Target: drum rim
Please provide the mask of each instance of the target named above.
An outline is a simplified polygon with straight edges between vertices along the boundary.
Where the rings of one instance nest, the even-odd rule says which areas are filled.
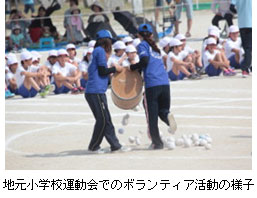
[[[118,96],[112,88],[111,86],[111,89],[113,94],[119,99],[121,99],[125,101],[129,101],[135,99],[142,94],[143,86],[142,86],[140,90],[139,94],[131,98],[125,98]]]

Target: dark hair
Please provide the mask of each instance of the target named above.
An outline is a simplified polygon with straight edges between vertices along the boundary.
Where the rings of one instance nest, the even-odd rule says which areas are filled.
[[[78,0],[70,0],[70,2],[73,2],[78,6],[79,3]]]
[[[173,53],[174,47],[175,46],[171,46],[169,50],[170,53],[172,51]]]
[[[152,34],[153,33],[147,32],[139,32],[139,33],[143,38],[152,48],[155,52],[161,53],[160,49],[158,47],[155,42],[152,38],[150,38]]]
[[[10,15],[14,14],[18,14],[18,10],[17,9],[13,9],[10,11]]]
[[[87,55],[87,54],[83,57],[83,61],[87,62],[88,64],[89,61]]]
[[[41,5],[38,9],[38,13],[40,10],[44,10],[46,13],[46,8],[42,6]]]
[[[110,53],[112,50],[112,42],[110,38],[102,38],[97,40],[95,45],[94,48],[98,47],[99,46],[103,47],[106,53]]]

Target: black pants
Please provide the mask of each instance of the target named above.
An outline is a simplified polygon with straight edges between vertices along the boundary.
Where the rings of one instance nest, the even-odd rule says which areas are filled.
[[[163,147],[163,143],[160,137],[158,126],[158,115],[162,121],[169,125],[168,116],[170,105],[170,86],[168,85],[161,85],[163,86],[158,86],[147,88],[145,91],[147,106],[146,110],[148,111],[147,114],[150,133],[152,140],[152,144],[157,148],[161,148]]]
[[[91,109],[96,120],[93,133],[88,149],[92,151],[98,150],[103,139],[105,137],[110,145],[111,145],[111,149],[112,151],[117,150],[122,147],[121,146],[115,134],[115,131],[108,108],[106,95],[104,94],[85,94],[85,97],[89,105],[90,109]]]
[[[244,59],[241,64],[241,70],[244,71],[248,71],[249,67],[250,68],[252,61],[252,28],[240,28],[240,34],[242,42],[242,46],[245,52]]]
[[[212,24],[218,27],[219,27],[219,21],[225,19],[227,22],[228,26],[234,25],[233,24],[233,15],[231,14],[226,13],[224,16],[225,17],[223,17],[219,15],[215,15],[213,19],[212,20]]]

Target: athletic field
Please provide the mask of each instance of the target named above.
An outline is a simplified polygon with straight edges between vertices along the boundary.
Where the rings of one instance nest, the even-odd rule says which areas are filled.
[[[43,99],[39,97],[28,99],[15,98],[11,100],[6,100],[5,120],[6,124],[6,169],[81,169],[85,170],[92,169],[168,169],[172,170],[177,169],[241,169],[252,169],[252,127],[252,110],[251,77],[243,79],[239,73],[236,77],[217,77],[211,78],[205,77],[201,80],[193,81],[185,80],[171,83],[171,109],[175,116],[178,126],[177,131],[173,137],[177,138],[195,133],[200,135],[207,134],[212,138],[212,148],[207,151],[204,147],[194,146],[188,148],[177,147],[173,150],[147,150],[150,142],[147,136],[147,128],[144,110],[141,103],[138,111],[118,109],[113,103],[110,96],[110,89],[107,93],[109,106],[119,141],[132,148],[132,152],[120,153],[91,154],[86,151],[90,140],[95,122],[90,109],[82,94],[78,95],[51,95]],[[159,119],[159,126],[164,138],[171,136],[167,131],[168,127]],[[129,143],[128,136],[138,136],[142,143],[138,145]],[[121,121],[126,112],[130,114],[129,125],[122,126]],[[104,140],[101,147],[108,150],[108,143]],[[118,134],[119,127],[124,129],[124,134]]]

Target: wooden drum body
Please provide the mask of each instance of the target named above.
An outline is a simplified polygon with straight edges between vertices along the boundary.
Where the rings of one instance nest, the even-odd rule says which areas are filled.
[[[130,71],[129,69],[125,68],[124,68],[122,72],[114,74],[111,80],[111,85],[112,89],[111,96],[113,101],[116,106],[122,109],[126,110],[135,108],[140,102],[142,98],[142,93],[143,83],[142,78],[138,72],[136,71]]]

